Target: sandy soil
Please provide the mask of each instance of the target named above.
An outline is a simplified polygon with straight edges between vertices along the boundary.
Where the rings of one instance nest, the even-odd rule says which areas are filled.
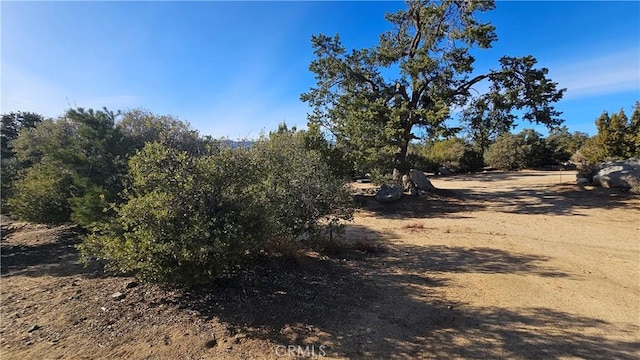
[[[313,253],[266,259],[234,278],[222,279],[206,289],[182,291],[132,283],[133,278],[104,275],[98,263],[86,269],[78,264],[74,244],[78,241],[71,227],[54,228],[11,222],[3,217],[0,346],[1,359],[263,359],[321,357],[346,359],[525,358],[571,359],[575,358],[640,359],[640,197],[619,192],[574,185],[575,172],[491,173],[432,178],[433,184],[441,190],[424,198],[406,198],[396,203],[381,205],[368,196],[345,233],[351,249],[330,256]]]

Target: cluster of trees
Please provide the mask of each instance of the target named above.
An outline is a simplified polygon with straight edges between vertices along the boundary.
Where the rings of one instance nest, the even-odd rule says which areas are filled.
[[[513,111],[522,113],[522,119],[552,127],[561,125],[560,113],[552,105],[561,99],[565,91],[547,77],[547,68],[536,68],[537,60],[532,56],[516,57],[505,56],[498,60],[498,68],[483,70],[475,68],[473,50],[490,48],[497,38],[494,25],[480,20],[478,14],[491,10],[495,7],[494,1],[409,1],[406,9],[385,16],[394,28],[380,36],[379,44],[370,48],[347,51],[337,34],[333,37],[320,34],[311,38],[316,57],[309,69],[316,75],[317,85],[300,97],[314,109],[308,121],[328,131],[335,140],[337,148],[349,154],[357,171],[390,174],[393,168],[406,173],[412,165],[409,151],[413,140],[449,138],[464,129],[472,136],[473,143],[477,145],[476,154],[468,153],[469,162],[476,164],[495,137],[512,129],[517,119]],[[455,114],[459,114],[460,127],[449,126],[449,121]],[[478,92],[480,87],[489,89],[483,93]]]
[[[125,113],[115,113],[106,109],[98,111],[80,108],[69,110],[59,119],[45,119],[41,116],[29,113],[8,114],[3,116],[3,155],[2,162],[3,184],[3,210],[9,210],[18,217],[30,221],[49,223],[60,223],[70,221],[87,226],[111,214],[101,212],[105,205],[118,200],[124,186],[128,159],[147,142],[158,142],[195,153],[209,152],[214,143],[211,139],[201,138],[185,124],[170,117],[160,117],[138,110]],[[122,118],[116,125],[116,117]]]
[[[593,164],[607,160],[622,159],[633,157],[640,157],[640,102],[636,102],[634,110],[630,119],[629,119],[622,108],[618,113],[614,113],[610,116],[605,110],[595,121],[598,133],[592,138],[588,139],[577,155],[573,160],[579,163],[588,163]]]
[[[155,115],[138,110],[118,114],[107,110],[95,110],[70,109],[59,119],[44,119],[39,116],[8,114],[3,118],[3,150],[2,174],[9,167],[15,169],[3,195],[3,209],[22,219],[42,223],[74,222],[89,231],[81,247],[87,259],[97,257],[110,260],[110,267],[119,271],[134,271],[145,280],[180,284],[205,282],[239,266],[275,239],[318,239],[327,228],[351,217],[353,207],[343,181],[330,166],[332,148],[316,133],[281,127],[278,131],[262,136],[249,147],[230,147],[228,142],[201,136],[186,124],[172,117]]]
[[[452,171],[459,172],[473,172],[485,166],[506,170],[516,170],[528,168],[539,168],[551,165],[565,165],[570,162],[582,168],[592,168],[597,164],[604,161],[640,157],[640,102],[637,102],[630,120],[623,110],[610,116],[604,111],[595,121],[598,132],[592,137],[582,132],[570,132],[566,126],[551,128],[547,137],[531,129],[525,129],[516,134],[508,131],[498,132],[483,144],[476,142],[472,136],[464,139],[458,137],[430,140],[411,144],[408,158],[411,165],[429,172],[437,172],[439,167],[443,166]]]
[[[431,172],[437,172],[440,167],[444,167],[450,171],[457,172],[474,172],[486,166],[498,169],[509,170],[517,170],[527,168],[537,168],[549,165],[559,165],[566,164],[577,150],[581,148],[589,137],[586,133],[578,132],[570,133],[566,126],[550,129],[546,138],[539,133],[531,129],[526,129],[516,134],[507,131],[498,135],[487,144],[487,149],[483,151],[479,145],[471,140],[455,137],[444,139],[429,140],[425,142],[411,144],[409,151],[409,157],[411,164],[418,168]]]
[[[338,34],[331,36],[320,34],[311,37],[316,59],[310,63],[310,69],[316,76],[316,85],[300,96],[313,110],[309,117],[309,125],[325,129],[357,173],[369,173],[382,179],[394,169],[406,173],[412,167],[433,171],[442,165],[461,171],[473,171],[485,165],[503,169],[519,169],[567,162],[588,138],[584,133],[569,134],[553,104],[562,99],[565,90],[548,78],[548,68],[536,68],[537,60],[532,56],[517,57],[505,56],[499,59],[497,68],[483,70],[475,67],[474,50],[489,48],[497,38],[494,25],[481,21],[478,15],[495,7],[494,1],[427,1],[407,1],[407,8],[385,16],[393,28],[380,36],[378,44],[369,48],[346,50]],[[599,134],[587,142],[582,152],[592,162],[609,158],[637,155],[638,125],[620,113],[609,118],[605,113],[597,122]],[[546,126],[550,133],[546,139],[531,129],[511,135],[518,119]],[[459,137],[463,132],[468,136],[463,139]]]

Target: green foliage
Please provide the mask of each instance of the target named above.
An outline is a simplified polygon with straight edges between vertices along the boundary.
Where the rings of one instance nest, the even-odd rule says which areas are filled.
[[[497,169],[512,170],[522,169],[526,167],[524,150],[522,146],[521,138],[510,133],[505,133],[498,137],[494,142],[484,153],[484,159],[486,164]]]
[[[261,177],[259,192],[265,204],[273,236],[294,238],[314,236],[320,232],[322,224],[335,223],[352,217],[350,196],[344,187],[344,178],[336,177],[322,151],[307,150],[307,137],[305,133],[289,130],[285,127],[258,140],[252,147],[256,163],[256,167],[260,169]]]
[[[186,151],[190,154],[197,155],[211,154],[219,150],[219,144],[209,138],[202,138],[186,124],[167,116],[157,116],[141,110],[134,110],[123,113],[115,113],[105,109],[97,111],[79,108],[68,110],[65,115],[55,120],[37,121],[30,120],[35,126],[28,127],[24,126],[12,143],[11,153],[15,153],[15,159],[3,160],[3,184],[5,180],[5,174],[15,177],[28,177],[32,166],[40,164],[46,167],[62,166],[75,173],[76,193],[71,197],[70,193],[64,192],[68,197],[64,199],[65,207],[69,207],[70,211],[60,212],[58,221],[72,221],[89,228],[112,213],[103,211],[108,203],[121,203],[120,193],[125,186],[128,159],[148,142],[159,142],[170,148]],[[8,196],[17,198],[11,204],[17,205],[19,201],[32,201],[31,195],[20,193],[29,188],[23,184]],[[48,222],[49,217],[40,217],[38,221]],[[3,185],[3,202],[6,193]],[[24,208],[30,204],[20,204]],[[19,210],[16,214],[25,213]],[[120,116],[122,121],[116,121]]]
[[[619,113],[615,113],[611,116],[605,112],[598,118],[596,120],[596,126],[598,130],[598,134],[596,136],[598,139],[598,144],[601,148],[602,152],[606,157],[615,158],[621,158],[625,157],[625,134],[628,120],[622,109]]]
[[[640,101],[637,101],[635,104],[633,113],[629,122],[627,132],[626,130],[625,142],[626,146],[625,148],[627,157],[640,157]]]
[[[439,167],[443,166],[452,171],[457,172],[473,172],[481,169],[484,165],[482,156],[478,152],[474,150],[472,145],[460,138],[443,139],[431,140],[424,143],[411,145],[409,153],[409,157],[412,167],[416,168],[429,172],[437,172]]]
[[[464,154],[467,149],[467,145],[465,141],[459,138],[452,138],[450,139],[432,141],[426,144],[422,151],[423,155],[432,166],[432,168],[428,170],[436,172],[441,165],[453,171],[457,171],[460,165],[460,161],[464,155]]]
[[[549,156],[545,140],[540,134],[530,129],[526,129],[518,134],[507,133],[499,136],[493,144],[485,151],[484,156],[485,162],[490,166],[498,169],[509,170],[517,170],[541,166],[549,162]]]
[[[43,208],[40,212],[44,216],[36,217],[29,215],[29,221],[50,222],[52,218],[43,214],[50,212],[55,212],[57,208],[65,208],[55,218],[55,222],[74,220],[85,227],[107,215],[102,211],[104,203],[118,200],[118,193],[123,189],[121,176],[126,172],[126,160],[127,156],[123,134],[115,127],[115,120],[118,115],[105,109],[101,111],[78,109],[69,109],[64,116],[56,120],[48,120],[40,122],[33,128],[22,130],[13,143],[16,158],[21,164],[25,164],[24,179],[20,180],[21,185],[15,187],[15,193],[10,204],[11,208],[17,206],[22,209],[30,207],[29,201],[34,201],[31,194],[24,193],[33,189],[26,184],[32,184],[35,178],[39,178],[43,168],[50,169],[58,167],[66,169],[73,174],[75,187],[73,192],[63,190],[58,194],[50,195],[60,199],[55,204],[61,203],[46,211]],[[98,192],[102,203],[94,204],[90,199],[96,199]],[[26,214],[23,210],[15,210],[15,215]],[[57,188],[50,183],[48,187]]]
[[[315,124],[310,124],[309,128],[304,133],[305,149],[309,151],[314,151],[318,152],[323,160],[329,168],[334,177],[341,179],[345,179],[353,176],[355,172],[354,159],[342,149],[329,142],[322,133],[319,127]]]
[[[123,145],[131,155],[137,150],[143,148],[145,144],[150,143],[157,142],[171,148],[186,152],[193,155],[205,155],[217,151],[219,143],[209,138],[202,137],[186,123],[171,116],[161,116],[155,115],[145,110],[137,109],[125,112],[116,127],[124,134],[125,140]]]
[[[24,129],[31,129],[44,120],[43,116],[35,113],[27,112],[12,112],[7,114],[2,115],[0,130],[0,139],[1,155],[2,159],[7,159],[13,157],[12,142],[17,138],[20,131]]]
[[[472,147],[466,149],[462,157],[459,161],[459,166],[458,171],[462,173],[468,173],[475,172],[481,170],[484,166],[484,161],[483,154],[476,150]]]
[[[157,143],[148,144],[129,161],[130,186],[126,190],[126,202],[115,208],[116,216],[95,229],[83,242],[81,250],[86,257],[96,256],[110,260],[113,270],[137,273],[143,280],[172,284],[189,285],[203,283],[241,266],[268,243],[316,238],[327,224],[335,225],[341,220],[351,218],[352,210],[348,195],[341,180],[333,175],[321,152],[307,149],[305,133],[282,128],[257,141],[251,148],[221,148],[217,153],[199,156]]]
[[[640,102],[637,102],[631,119],[628,119],[623,110],[610,116],[607,112],[603,112],[595,121],[598,132],[594,137],[588,139],[579,150],[579,154],[577,154],[573,160],[583,166],[587,164],[596,164],[603,161],[623,159],[640,156],[640,134]]]
[[[15,195],[7,201],[13,214],[23,220],[41,223],[57,224],[69,221],[71,210],[69,199],[80,193],[80,189],[78,185],[79,180],[77,175],[73,170],[54,164],[37,164],[29,170],[26,176],[16,181],[15,186]]]
[[[13,197],[13,184],[22,170],[29,165],[18,160],[15,155],[14,148],[14,142],[21,131],[34,128],[38,124],[44,120],[44,117],[38,114],[29,112],[14,112],[2,115],[0,127],[0,145],[1,149],[0,160],[0,172],[1,188],[0,188],[2,207],[4,213],[6,209],[6,199]]]
[[[575,132],[571,134],[566,126],[551,129],[546,140],[548,149],[549,149],[551,160],[553,163],[560,164],[568,162],[571,158],[586,142],[589,137],[588,134],[580,132]]]
[[[257,180],[257,174],[248,153],[238,150],[225,150],[216,155],[198,157],[154,143],[147,145],[129,161],[132,185],[128,192],[128,201],[117,209],[117,215],[113,222],[88,237],[80,249],[86,254],[92,254],[111,260],[114,268],[121,271],[135,271],[143,279],[150,281],[177,284],[195,284],[205,282],[227,270],[239,265],[246,254],[256,250],[266,240],[266,222],[253,185]]]
[[[83,188],[85,189],[80,196],[73,197],[69,198],[69,201],[71,212],[70,220],[75,223],[87,228],[91,228],[108,216],[114,213],[109,211],[109,205],[107,202],[107,193],[105,189],[99,186],[87,184],[85,179]]]
[[[521,110],[525,120],[552,126],[560,124],[559,113],[550,105],[561,99],[564,91],[547,78],[547,69],[535,69],[536,59],[530,56],[520,58],[504,57],[500,60],[500,68],[472,78],[474,58],[471,54],[474,48],[488,49],[496,38],[494,26],[479,19],[478,14],[494,8],[494,1],[448,2],[411,2],[407,3],[408,9],[387,15],[387,19],[393,26],[393,30],[382,34],[378,45],[371,48],[347,51],[337,36],[313,35],[311,41],[316,59],[311,62],[310,69],[316,76],[318,85],[300,97],[314,109],[309,118],[309,123],[328,129],[336,140],[336,146],[352,156],[358,171],[371,172],[376,169],[385,172],[395,168],[401,171],[408,171],[407,153],[410,143],[419,137],[413,131],[417,129],[430,138],[446,137],[456,133],[460,129],[448,127],[446,121],[451,118],[452,108],[469,106],[463,116],[482,139],[481,152],[494,135],[509,130],[515,118],[510,111]],[[477,95],[473,87],[484,81],[490,84],[487,94]],[[395,73],[394,79],[387,79],[386,74]]]

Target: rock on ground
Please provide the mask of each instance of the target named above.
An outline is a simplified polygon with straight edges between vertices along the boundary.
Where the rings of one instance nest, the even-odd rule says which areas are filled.
[[[430,181],[422,171],[414,169],[410,169],[409,176],[418,189],[427,191],[431,191],[435,190],[435,188]]]
[[[605,188],[616,188],[629,189],[640,186],[640,159],[636,158],[631,158],[627,160],[611,161],[599,165],[600,169],[593,178],[595,184]]]
[[[383,185],[379,191],[375,194],[375,200],[382,203],[386,203],[393,202],[399,200],[402,196],[403,192],[403,188],[398,185]]]

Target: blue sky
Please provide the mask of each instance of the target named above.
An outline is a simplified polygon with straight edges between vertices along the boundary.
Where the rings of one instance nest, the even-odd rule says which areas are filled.
[[[280,122],[305,128],[307,105],[299,101],[300,94],[316,84],[308,67],[313,58],[310,40],[312,34],[340,34],[346,48],[370,47],[377,43],[379,34],[390,28],[383,14],[405,7],[403,2],[48,2],[19,2],[1,1],[1,112],[30,111],[53,117],[60,115],[69,107],[124,109],[143,108],[157,114],[169,114],[188,122],[203,134],[234,138],[257,137],[261,130],[273,130]],[[640,2],[514,2],[498,1],[496,10],[482,15],[497,27],[498,40],[491,49],[477,53],[476,69],[496,68],[501,56],[535,55],[541,66],[549,68],[550,77],[568,90],[563,100],[556,105],[570,130],[595,134],[594,120],[603,111],[616,112],[623,108],[629,116],[636,101],[640,100]]]

